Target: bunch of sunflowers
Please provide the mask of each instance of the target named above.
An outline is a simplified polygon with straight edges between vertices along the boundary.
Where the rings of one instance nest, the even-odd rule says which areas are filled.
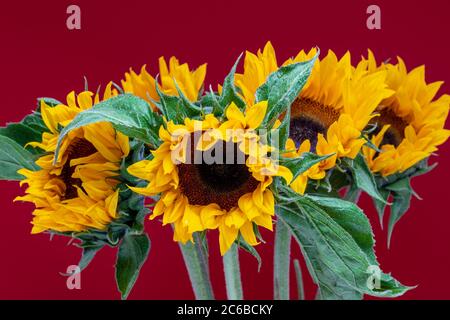
[[[197,299],[214,299],[208,264],[208,234],[217,230],[229,299],[243,299],[239,261],[240,248],[262,263],[255,246],[264,242],[259,228],[274,230],[274,299],[289,299],[290,247],[293,238],[300,246],[310,273],[318,287],[317,299],[361,299],[364,294],[385,297],[397,297],[411,289],[381,271],[374,252],[373,232],[367,217],[357,204],[360,193],[365,192],[372,198],[382,224],[384,212],[390,207],[388,233],[389,241],[395,224],[408,210],[412,196],[411,178],[431,171],[428,159],[449,136],[450,132],[444,128],[450,105],[450,95],[436,96],[442,82],[426,83],[424,66],[408,71],[400,57],[396,63],[378,63],[371,52],[354,67],[349,52],[339,59],[332,51],[320,59],[318,49],[300,52],[280,65],[270,41],[262,51],[245,53],[243,72],[238,74],[239,58],[217,90],[204,88],[206,64],[193,71],[172,56],[168,65],[162,57],[159,61],[159,75],[153,78],[143,66],[139,73],[130,70],[120,84],[109,83],[103,91],[70,92],[64,103],[51,98],[39,98],[37,109],[18,123],[11,123],[0,129],[0,179],[20,181],[26,187],[25,194],[15,199],[34,203],[31,233],[50,233],[77,239],[82,252],[79,268],[84,269],[103,246],[117,247],[116,280],[122,298],[127,297],[149,252],[150,242],[144,226],[147,217],[173,227],[173,240],[179,243],[195,294]],[[294,261],[295,270],[301,287],[301,274],[298,261]]]

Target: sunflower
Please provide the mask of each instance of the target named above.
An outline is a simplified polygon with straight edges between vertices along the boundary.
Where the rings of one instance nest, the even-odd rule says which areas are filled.
[[[206,64],[202,65],[195,70],[191,72],[187,63],[180,64],[177,58],[171,56],[168,67],[164,57],[159,57],[159,74],[160,84],[158,84],[161,91],[167,95],[178,96],[178,91],[176,86],[178,86],[182,93],[192,102],[197,101],[198,97],[203,86],[206,74]],[[135,73],[132,69],[125,74],[125,78],[122,82],[122,86],[125,92],[133,94],[146,100],[154,107],[153,101],[159,101],[159,97],[156,88],[156,80],[146,70],[146,65],[143,65],[139,74]]]
[[[304,192],[308,178],[315,179],[321,179],[325,176],[325,172],[335,166],[338,159],[346,157],[354,159],[366,141],[361,134],[373,116],[373,112],[380,102],[393,93],[385,87],[386,72],[382,71],[372,73],[357,71],[351,64],[351,58],[348,52],[340,59],[330,50],[324,59],[317,59],[310,76],[308,80],[298,97],[291,106],[290,137],[286,147],[288,157],[298,156],[305,152],[313,152],[322,156],[333,154],[334,155],[312,167],[305,173],[294,180],[291,186],[294,190],[300,193]],[[241,90],[244,96],[254,96],[258,87],[268,78],[273,67],[267,68],[261,66],[272,66],[276,59],[274,53],[256,55],[247,54],[250,62],[258,58],[258,63],[244,63],[244,73],[236,76],[236,84]],[[317,52],[315,48],[306,53],[302,49],[295,58],[288,59],[283,65],[307,61],[313,58]],[[272,51],[270,42],[264,50]],[[253,68],[248,69],[249,64]]]
[[[119,193],[116,187],[119,182],[116,178],[123,158],[129,154],[129,142],[127,137],[114,130],[110,123],[98,123],[85,126],[70,132],[63,141],[59,155],[55,162],[55,151],[61,128],[70,123],[78,113],[90,108],[101,100],[99,95],[86,91],[76,95],[73,91],[67,95],[67,103],[51,107],[42,101],[40,107],[43,121],[48,129],[42,136],[42,141],[29,143],[31,146],[42,149],[45,153],[35,162],[41,169],[35,172],[25,169],[17,171],[25,177],[21,184],[27,184],[26,195],[14,199],[33,203],[37,207],[34,211],[32,234],[39,233],[47,230],[59,232],[80,232],[89,229],[104,230],[108,224],[117,217],[117,208]],[[109,83],[102,98],[105,100],[116,94]]]
[[[226,121],[221,122],[210,113],[202,120],[185,119],[183,124],[175,124],[171,121],[166,123],[166,128],[162,126],[158,132],[163,143],[154,151],[152,160],[143,160],[129,167],[128,171],[133,175],[150,183],[144,188],[131,188],[135,192],[148,196],[161,195],[155,206],[151,219],[162,215],[163,225],[174,224],[174,240],[183,242],[192,241],[192,233],[209,229],[218,229],[221,255],[227,251],[240,234],[249,245],[258,245],[254,227],[259,226],[272,230],[272,218],[274,214],[274,196],[269,187],[272,183],[274,176],[281,176],[289,183],[292,178],[291,172],[285,167],[278,165],[276,161],[267,156],[270,147],[262,143],[255,131],[264,119],[268,103],[264,101],[247,108],[245,114],[232,103],[226,109]]]
[[[389,88],[395,92],[393,96],[381,101],[377,109],[379,116],[373,119],[373,123],[377,125],[377,129],[371,138],[372,142],[382,152],[366,147],[362,149],[372,171],[385,176],[404,171],[424,159],[429,157],[433,152],[437,151],[437,147],[445,142],[450,135],[450,131],[443,128],[449,112],[450,100],[450,95],[443,95],[436,99],[436,94],[444,82],[436,82],[428,84],[425,79],[425,66],[420,66],[409,72],[403,60],[398,58],[398,64],[382,63],[379,67],[373,54],[370,50],[367,58],[361,61],[357,68],[362,72],[366,71],[373,72],[380,70],[387,72],[386,82]]]

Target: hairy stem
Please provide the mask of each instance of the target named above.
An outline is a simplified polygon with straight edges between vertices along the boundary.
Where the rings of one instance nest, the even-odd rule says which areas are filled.
[[[236,244],[233,244],[226,254],[223,257],[223,262],[225,278],[227,294],[228,300],[243,300],[243,292],[241,278],[239,258],[238,247]]]
[[[274,255],[274,300],[289,300],[289,296],[290,258],[291,235],[289,230],[285,223],[279,219],[278,220],[276,226],[275,236]]]
[[[202,245],[202,241],[199,235],[195,233],[194,237],[195,243],[188,242],[185,244],[180,244],[180,248],[182,252],[185,263],[194,293],[197,300],[213,300],[214,296],[209,273],[208,257]]]

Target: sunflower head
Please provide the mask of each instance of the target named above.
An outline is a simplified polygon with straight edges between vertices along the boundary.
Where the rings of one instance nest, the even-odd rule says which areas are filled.
[[[263,101],[247,109],[244,113],[232,102],[225,110],[226,120],[220,120],[210,113],[200,120],[186,118],[182,124],[176,124],[169,120],[158,132],[163,143],[152,153],[154,159],[141,161],[129,167],[128,171],[133,175],[148,182],[147,187],[131,189],[137,193],[149,196],[160,195],[150,218],[162,216],[164,224],[174,224],[174,240],[184,242],[192,240],[192,233],[212,229],[218,229],[220,234],[219,240],[221,253],[225,253],[240,235],[250,245],[258,244],[254,229],[259,225],[272,231],[272,218],[274,214],[274,197],[270,188],[274,177],[281,176],[289,183],[292,178],[291,172],[269,156],[270,147],[262,143],[255,130],[264,119],[267,102]]]
[[[159,77],[160,83],[146,71],[146,65],[142,66],[140,73],[136,73],[131,69],[125,75],[125,79],[121,81],[125,93],[130,93],[142,98],[147,101],[155,108],[154,102],[160,100],[157,90],[156,85],[165,95],[178,96],[178,89],[192,102],[197,101],[205,79],[206,73],[206,64],[202,65],[192,72],[187,63],[180,64],[177,58],[171,57],[168,65],[163,57],[159,57]]]
[[[420,66],[408,72],[403,60],[399,57],[397,64],[383,63],[379,67],[373,54],[370,50],[368,58],[361,61],[357,68],[359,72],[377,72],[381,70],[387,74],[386,81],[389,88],[394,94],[380,102],[376,110],[379,115],[372,120],[377,128],[371,137],[372,143],[382,151],[380,152],[365,146],[363,151],[372,171],[387,176],[399,172],[403,172],[420,161],[430,156],[433,152],[437,151],[437,147],[446,141],[450,135],[450,131],[444,128],[449,111],[450,95],[443,95],[438,98],[436,96],[443,82],[427,83],[425,79],[425,66]]]
[[[117,187],[120,182],[119,172],[122,161],[130,152],[128,137],[114,130],[110,123],[98,123],[85,126],[71,132],[63,142],[59,156],[55,160],[55,151],[61,128],[71,122],[77,114],[92,107],[96,103],[100,101],[99,95],[86,91],[76,95],[72,91],[67,97],[67,103],[51,106],[42,101],[40,109],[47,131],[43,133],[42,140],[30,143],[31,146],[41,149],[44,153],[35,161],[41,170],[35,171],[24,169],[18,170],[25,178],[20,184],[27,184],[26,194],[15,199],[34,203],[36,207],[34,211],[32,234],[47,231],[66,233],[87,231],[88,229],[103,230],[118,217],[117,208],[119,197],[119,191]],[[105,100],[116,94],[109,83],[102,98]]]
[[[351,64],[351,58],[348,52],[340,59],[330,50],[325,58],[316,60],[309,78],[298,96],[291,105],[289,134],[290,138],[289,149],[296,148],[297,155],[307,151],[323,156],[331,154],[335,155],[315,166],[296,179],[293,184],[294,189],[302,193],[305,189],[308,178],[321,179],[325,176],[325,171],[333,168],[340,158],[355,158],[366,141],[363,137],[363,131],[373,116],[374,111],[381,101],[392,95],[392,91],[388,90],[385,82],[386,72],[381,70],[371,73],[367,71],[356,70]],[[257,88],[266,80],[270,73],[277,69],[275,58],[269,59],[268,57],[276,57],[272,47],[265,47],[270,54],[262,54],[254,55],[247,52],[248,59],[255,62],[244,65],[244,73],[236,78],[236,84],[241,90],[245,97],[255,97]],[[305,62],[312,59],[317,53],[317,49],[313,48],[309,52],[301,51],[296,56],[285,61],[284,66],[294,63]],[[250,79],[259,79],[250,86]],[[270,71],[265,67],[271,65]]]

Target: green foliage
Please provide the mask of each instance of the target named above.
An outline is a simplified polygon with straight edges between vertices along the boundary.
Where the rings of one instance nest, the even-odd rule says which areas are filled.
[[[176,81],[174,80],[175,81],[175,85],[178,93],[179,101],[180,104],[184,114],[187,116],[185,117],[194,118],[198,117],[202,114],[202,110],[201,107],[192,102],[185,96],[183,92],[179,87]]]
[[[207,114],[207,113],[211,113],[215,115],[216,116],[223,116],[224,110],[219,102],[220,96],[217,92],[214,92],[211,88],[211,91],[207,92],[200,100],[200,104],[203,111]]]
[[[35,171],[39,169],[39,167],[35,163],[33,154],[24,149],[20,144],[6,136],[0,135],[0,180],[21,180],[25,178],[20,174],[16,172],[23,168]]]
[[[299,244],[306,258],[314,279],[319,286],[321,298],[340,298],[356,297],[355,292],[384,297],[395,297],[401,295],[411,288],[402,285],[390,276],[380,272],[379,286],[372,287],[368,285],[371,275],[370,268],[378,266],[373,249],[374,242],[371,226],[363,212],[354,204],[340,199],[309,196],[299,196],[287,187],[281,187],[281,194],[278,198],[277,209],[278,217],[284,221],[290,229],[292,234]]]
[[[201,107],[196,104],[192,102],[187,98],[179,87],[175,81],[175,84],[178,94],[177,96],[168,95],[162,92],[158,86],[156,86],[156,90],[159,96],[160,100],[159,102],[154,101],[155,105],[158,107],[162,114],[168,121],[172,120],[176,123],[183,123],[185,118],[199,118],[203,113]]]
[[[14,141],[22,147],[27,149],[30,153],[37,154],[42,153],[42,150],[27,146],[26,145],[31,142],[41,142],[43,132],[48,132],[47,128],[43,122],[41,117],[39,113],[36,112],[25,117],[21,122],[15,123],[8,123],[7,126],[0,128],[0,135],[7,137]]]
[[[373,198],[381,202],[385,202],[385,200],[379,191],[375,179],[364,158],[362,154],[358,154],[354,160],[350,159],[346,159],[344,160],[348,168],[352,175],[353,182],[357,188],[363,190]]]
[[[83,250],[79,265],[81,271],[85,269],[94,258],[97,252],[101,250],[104,246],[119,247],[116,268],[116,277],[118,288],[122,295],[122,298],[126,298],[136,280],[140,269],[147,256],[150,244],[149,240],[144,229],[144,221],[150,211],[144,206],[144,197],[131,191],[127,186],[138,186],[141,182],[137,179],[131,176],[125,176],[121,175],[116,178],[122,181],[117,187],[119,189],[118,214],[116,219],[108,224],[105,230],[90,229],[82,232],[66,233],[62,233],[52,232],[56,234],[66,236],[80,240],[77,246]],[[145,147],[142,142],[131,141],[130,146],[131,151],[129,155],[123,162],[121,166],[121,172],[126,172],[126,168],[133,163],[142,159],[145,155]]]
[[[268,101],[268,107],[265,118],[261,126],[265,128],[267,127],[271,128],[276,120],[290,107],[299,94],[309,77],[319,53],[312,59],[306,62],[296,63],[281,67],[276,71],[269,75],[265,83],[259,87],[256,93],[256,102],[264,101]]]
[[[293,176],[293,180],[313,166],[318,163],[328,158],[333,155],[320,156],[314,153],[306,152],[301,155],[301,156],[293,158],[280,158],[280,164],[288,168],[292,172]]]
[[[437,164],[429,166],[427,158],[404,172],[391,175],[387,177],[378,176],[376,179],[376,183],[381,195],[385,201],[391,200],[389,221],[388,224],[388,246],[390,246],[393,232],[395,226],[398,222],[406,213],[409,209],[412,197],[414,196],[418,197],[413,189],[412,190],[411,182],[413,178],[427,173],[434,169]],[[379,216],[381,225],[383,226],[383,219],[386,209],[386,205],[376,199],[373,199],[375,207]]]
[[[38,98],[38,105],[37,109],[25,117],[20,122],[14,123],[9,123],[4,127],[0,127],[0,135],[7,137],[14,141],[21,146],[25,148],[32,154],[42,154],[43,150],[26,145],[31,142],[42,142],[42,134],[49,131],[42,118],[40,111],[40,105],[42,101],[51,107],[61,104],[59,101],[51,98]]]
[[[82,256],[78,264],[79,269],[80,267],[80,272],[84,270],[92,261],[95,257],[98,251],[99,251],[104,247],[100,245],[94,246],[96,245],[92,246],[88,246],[84,247],[82,252]]]
[[[160,143],[158,131],[163,122],[162,117],[156,113],[152,111],[147,102],[140,98],[129,94],[124,94],[101,102],[91,108],[80,113],[74,118],[72,122],[63,129],[60,134],[57,147],[55,153],[55,158],[57,158],[62,141],[69,132],[73,130],[93,123],[108,122],[112,124],[115,129],[131,138],[136,138],[156,148]]]
[[[251,255],[255,258],[258,264],[258,271],[259,273],[262,265],[262,260],[257,250],[252,246],[247,243],[242,237],[243,236],[239,236],[237,240],[235,242],[239,247]]]
[[[222,92],[219,98],[219,107],[215,111],[215,116],[223,116],[226,108],[230,103],[234,102],[239,109],[244,110],[245,106],[245,102],[241,97],[239,93],[238,89],[235,85],[235,73],[240,60],[242,56],[242,53],[238,58],[223,82]]]
[[[150,241],[147,235],[143,234],[134,234],[130,233],[123,238],[118,251],[116,266],[116,279],[118,288],[121,293],[123,299],[126,299],[138,277],[140,270],[148,255],[150,248]]]

